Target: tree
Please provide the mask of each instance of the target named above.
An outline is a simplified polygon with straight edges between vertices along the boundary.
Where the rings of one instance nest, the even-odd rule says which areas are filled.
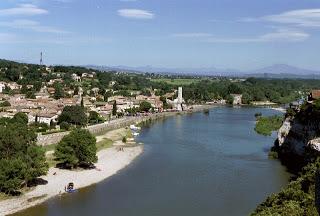
[[[108,102],[108,98],[112,96],[114,94],[110,91],[106,91],[104,95],[104,101]]]
[[[117,114],[117,106],[116,99],[113,104],[112,113],[113,116],[116,116]]]
[[[65,106],[61,114],[58,118],[58,123],[66,122],[72,124],[81,126],[85,126],[87,123],[87,117],[85,113],[83,108],[80,106]]]
[[[245,104],[250,104],[252,102],[252,98],[248,93],[244,92],[242,95],[242,103]]]
[[[15,82],[19,80],[20,74],[20,72],[18,68],[8,68],[5,72],[5,74],[6,78],[10,80],[11,81]]]
[[[64,95],[64,91],[62,85],[59,83],[55,83],[54,85],[55,91],[54,95],[54,99],[58,99],[63,98],[65,94]]]
[[[70,168],[75,168],[82,165],[88,166],[93,164],[93,163],[97,162],[97,158],[96,154],[97,150],[96,145],[96,139],[88,130],[80,129],[75,129],[68,135],[63,138],[58,144],[55,150],[54,154],[58,162],[62,163],[65,167]]]
[[[140,111],[149,112],[152,107],[151,103],[150,103],[146,101],[142,101],[140,104]]]
[[[84,102],[83,98],[81,98],[81,103],[80,105],[83,109],[84,107]]]
[[[6,101],[5,101],[1,103],[0,106],[1,107],[10,107],[11,106],[10,102]]]
[[[28,185],[34,181],[38,177],[47,173],[48,169],[48,165],[45,158],[45,152],[40,146],[36,146],[36,140],[37,136],[33,130],[29,128],[25,122],[19,120],[15,122],[11,121],[6,125],[0,126],[0,191],[12,194],[16,193],[24,185]],[[19,119],[16,115],[17,120]],[[18,116],[23,116],[19,114]]]
[[[20,189],[23,183],[26,170],[26,166],[24,162],[19,158],[15,158],[17,159],[1,159],[0,162],[0,188],[1,192],[4,192],[8,194],[13,194]]]
[[[90,111],[89,114],[89,122],[92,123],[98,123],[103,122],[103,120],[100,116],[99,113],[98,113],[94,111]]]
[[[16,113],[13,117],[12,120],[13,123],[17,123],[27,125],[28,123],[28,117],[25,113],[21,112]]]
[[[229,95],[227,95],[226,100],[227,103],[229,104],[233,104],[234,98],[233,96]]]
[[[25,180],[28,184],[34,180],[38,177],[46,174],[48,170],[49,166],[47,162],[46,161],[45,154],[45,150],[42,148],[38,146],[33,145],[29,147],[28,146],[26,154],[24,155],[24,159],[26,162],[27,167],[27,171],[25,176]]]

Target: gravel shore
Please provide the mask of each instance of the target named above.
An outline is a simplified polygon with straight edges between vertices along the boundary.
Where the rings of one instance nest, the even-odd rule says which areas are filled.
[[[65,170],[54,168],[50,168],[48,174],[42,177],[43,179],[48,181],[48,184],[38,186],[34,189],[17,198],[8,199],[0,202],[0,215],[4,215],[11,214],[41,203],[64,192],[64,188],[69,182],[73,182],[76,189],[86,187],[99,182],[115,174],[120,170],[124,168],[128,165],[138,156],[143,152],[143,145],[132,147],[124,148],[124,151],[119,152],[116,147],[105,149],[98,152],[98,162],[95,164],[98,169],[75,171]],[[34,199],[34,201],[30,200]]]

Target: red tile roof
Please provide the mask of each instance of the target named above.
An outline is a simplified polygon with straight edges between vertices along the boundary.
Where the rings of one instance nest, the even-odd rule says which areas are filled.
[[[312,89],[311,94],[312,99],[319,99],[320,97],[320,90],[313,90]]]

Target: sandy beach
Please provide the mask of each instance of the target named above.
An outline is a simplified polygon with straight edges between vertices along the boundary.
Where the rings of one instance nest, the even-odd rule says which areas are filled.
[[[279,111],[283,113],[286,113],[286,109],[282,107],[272,107],[271,109]]]
[[[65,193],[64,188],[69,182],[73,182],[76,189],[86,187],[104,180],[113,175],[128,165],[143,152],[143,145],[136,145],[134,141],[128,141],[133,138],[128,139],[127,145],[121,142],[122,137],[126,135],[128,130],[122,127],[109,131],[102,135],[96,136],[97,142],[103,141],[104,139],[108,139],[112,141],[112,147],[102,150],[97,153],[98,161],[95,165],[98,169],[89,170],[73,171],[54,168],[50,168],[47,175],[40,177],[49,182],[45,185],[40,185],[18,197],[1,201],[0,202],[0,216],[11,214],[36,205],[41,203],[55,196]],[[142,117],[138,122],[149,119],[168,116],[177,115],[176,112],[169,112],[158,115]],[[201,105],[193,107],[195,108],[189,111],[181,112],[182,114],[190,112],[194,112],[201,111],[206,108],[210,108],[215,107],[208,105]],[[119,146],[126,146],[123,151],[118,151]],[[46,152],[46,156],[53,154],[53,151]]]
[[[14,213],[43,202],[64,192],[64,188],[69,182],[73,182],[76,188],[83,188],[99,182],[115,174],[120,170],[124,168],[128,165],[138,156],[143,152],[143,145],[125,148],[123,152],[119,152],[116,147],[105,149],[98,152],[98,161],[95,165],[99,169],[76,171],[63,170],[55,168],[50,168],[48,174],[42,178],[48,181],[48,184],[44,185],[40,185],[31,191],[26,193],[20,197],[6,200],[0,202],[0,215],[5,215]],[[34,201],[30,201],[31,198],[38,198]]]

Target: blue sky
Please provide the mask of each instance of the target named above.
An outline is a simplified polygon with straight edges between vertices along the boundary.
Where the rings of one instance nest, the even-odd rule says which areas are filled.
[[[320,0],[271,0],[265,1],[251,0],[100,0],[0,0],[0,58],[37,63],[39,58],[39,53],[43,51],[45,64],[71,64],[82,65],[87,64],[141,66],[150,65],[158,67],[205,67],[232,68],[242,70],[249,70],[280,63],[312,69],[320,70],[319,52],[320,44]]]

